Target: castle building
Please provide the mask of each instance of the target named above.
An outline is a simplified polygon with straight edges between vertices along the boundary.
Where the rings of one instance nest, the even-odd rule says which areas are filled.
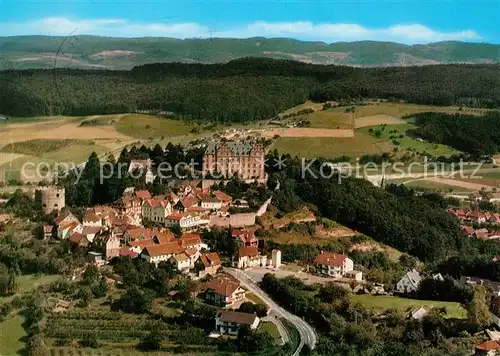
[[[51,214],[54,210],[59,211],[65,207],[65,189],[60,187],[40,187],[35,190],[35,201],[38,208],[44,211],[45,214]]]
[[[211,142],[208,146],[204,154],[202,171],[204,176],[213,175],[220,175],[227,178],[237,175],[242,179],[265,179],[265,171],[264,167],[265,153],[261,145],[249,142],[239,141],[241,142]]]

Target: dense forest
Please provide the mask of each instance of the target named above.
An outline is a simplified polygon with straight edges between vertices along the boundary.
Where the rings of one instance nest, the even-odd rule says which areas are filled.
[[[416,114],[415,124],[419,127],[409,134],[421,137],[431,142],[447,145],[475,156],[490,155],[500,151],[500,111],[494,111],[480,117],[468,115],[454,115],[442,113],[422,113]]]
[[[79,70],[66,69],[9,71],[0,72],[0,113],[13,116],[110,114],[144,110],[172,112],[176,116],[206,121],[239,122],[270,118],[285,109],[303,102],[308,99],[320,101],[331,100],[348,100],[362,98],[383,98],[423,104],[444,105],[460,104],[475,107],[500,107],[500,65],[445,65],[403,68],[358,68],[339,66],[312,65],[293,61],[261,58],[243,58],[224,64],[151,64],[136,67],[129,71]]]

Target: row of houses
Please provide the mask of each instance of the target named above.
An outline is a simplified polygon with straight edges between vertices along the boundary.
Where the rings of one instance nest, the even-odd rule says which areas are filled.
[[[448,211],[453,215],[459,219],[463,223],[475,223],[479,224],[486,223],[496,224],[500,225],[500,214],[486,211],[481,211],[469,209],[461,209],[449,208]]]
[[[461,225],[461,229],[462,233],[466,234],[467,236],[476,238],[482,240],[490,240],[499,239],[500,237],[500,230],[484,228],[476,229],[469,225]]]

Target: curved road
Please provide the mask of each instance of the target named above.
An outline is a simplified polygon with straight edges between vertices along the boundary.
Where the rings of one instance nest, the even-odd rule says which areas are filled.
[[[287,320],[295,326],[299,333],[300,337],[300,342],[298,348],[293,354],[293,356],[298,356],[304,345],[307,344],[312,349],[314,349],[317,340],[315,331],[310,325],[300,318],[292,314],[281,307],[270,298],[245,272],[238,269],[230,268],[224,268],[224,271],[236,278],[249,290],[269,305],[273,313]]]

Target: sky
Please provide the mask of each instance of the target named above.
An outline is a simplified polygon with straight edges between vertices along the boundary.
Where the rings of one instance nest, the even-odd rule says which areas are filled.
[[[269,0],[265,1],[241,0],[185,0],[181,1],[155,0],[129,0],[123,1],[105,0],[0,0],[0,36],[29,35],[95,35],[119,37],[147,37],[203,38],[218,37],[243,38],[260,36],[265,37],[280,37],[327,42],[369,40],[390,41],[408,44],[416,44],[452,40],[479,42],[500,43],[500,0],[449,1],[421,0],[373,0],[369,1],[359,0],[344,1],[328,0]]]

